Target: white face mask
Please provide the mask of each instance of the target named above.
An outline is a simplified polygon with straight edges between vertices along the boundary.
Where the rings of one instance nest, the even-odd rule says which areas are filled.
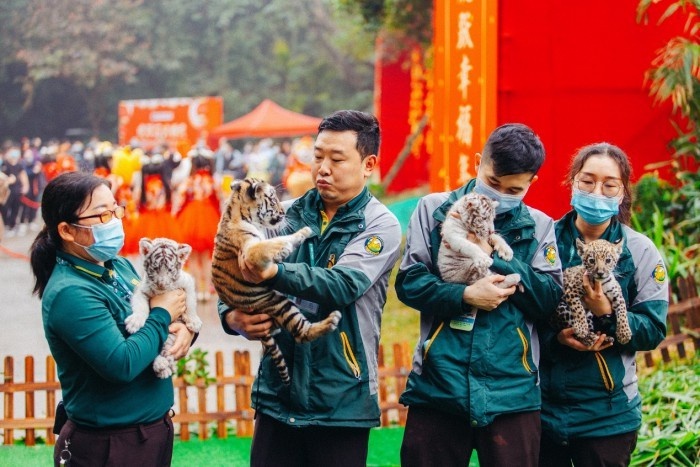
[[[483,182],[477,177],[473,191],[488,197],[494,201],[498,202],[496,209],[496,214],[500,214],[511,210],[518,206],[522,201],[527,191],[526,189],[521,195],[510,195],[501,193]]]

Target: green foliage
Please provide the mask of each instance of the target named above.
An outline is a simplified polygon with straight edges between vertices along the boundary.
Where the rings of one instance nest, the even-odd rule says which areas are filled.
[[[430,46],[433,34],[433,0],[338,0],[339,4],[346,10],[360,15],[364,21],[366,29],[376,34],[383,30],[389,31],[392,35],[409,38],[425,47]]]
[[[638,21],[648,22],[651,9],[662,3],[667,6],[658,20],[659,24],[674,15],[684,15],[686,19],[684,35],[673,38],[658,52],[647,75],[651,94],[657,103],[671,102],[674,114],[679,118],[673,123],[679,135],[669,143],[673,150],[672,159],[669,163],[674,179],[670,183],[660,179],[657,173],[645,174],[635,186],[635,204],[632,221],[635,228],[649,236],[662,253],[666,262],[671,282],[677,277],[693,275],[700,284],[700,259],[697,253],[700,237],[698,226],[700,219],[700,177],[697,168],[700,163],[700,43],[698,15],[700,11],[700,0],[640,0],[638,7]]]
[[[700,398],[700,364],[697,360],[688,365],[678,364],[662,367],[645,377],[640,378],[640,392],[642,399],[643,422],[640,431],[636,450],[631,461],[631,466],[649,466],[668,465],[693,467],[700,464],[700,408],[697,403]]]
[[[195,384],[199,380],[203,381],[204,385],[207,386],[216,381],[216,378],[211,375],[209,369],[209,364],[207,358],[208,351],[203,351],[199,348],[194,348],[189,352],[187,356],[177,361],[177,370],[176,375],[183,378],[185,382],[191,385]]]
[[[662,179],[656,173],[649,173],[642,176],[634,187],[635,201],[632,211],[632,225],[638,231],[643,233],[651,239],[662,254],[667,270],[670,283],[674,283],[676,278],[692,276],[700,283],[700,256],[698,252],[700,237],[698,226],[700,219],[700,208],[699,199],[700,179],[697,172],[677,171],[676,176],[677,183],[673,184]]]
[[[111,2],[86,0],[7,0],[0,3],[0,92],[20,99],[0,99],[0,138],[26,136],[27,122],[20,116],[29,115],[41,122],[42,112],[33,112],[33,106],[47,106],[42,97],[56,103],[54,94],[42,96],[39,91],[48,80],[66,80],[72,85],[70,93],[79,93],[87,124],[104,137],[116,139],[117,101],[125,99],[219,95],[223,97],[226,121],[245,114],[267,97],[290,109],[312,115],[322,116],[340,108],[372,109],[375,35],[363,31],[359,16],[338,9],[337,0],[210,0],[206,2],[192,2],[185,0],[115,0]],[[73,114],[52,114],[38,125],[37,135],[44,137],[62,137],[65,129],[77,126]],[[54,129],[49,125],[58,121],[64,126]]]

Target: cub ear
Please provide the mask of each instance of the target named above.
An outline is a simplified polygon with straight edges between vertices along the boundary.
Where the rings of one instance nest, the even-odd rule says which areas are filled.
[[[496,209],[499,205],[501,203],[497,202],[499,201],[491,200],[491,203],[494,209]]]
[[[192,247],[190,245],[186,244],[178,244],[177,253],[179,259],[184,263],[187,259],[192,251]]]
[[[614,244],[615,245],[618,252],[619,253],[621,253],[623,249],[624,244],[624,240],[621,236],[621,238],[617,240]]]
[[[255,199],[256,189],[256,187],[257,183],[251,183],[247,188],[246,193],[248,197],[252,200],[253,199]]]
[[[583,255],[583,251],[585,247],[585,243],[579,238],[576,238],[576,242],[577,252],[579,256],[582,256]]]
[[[241,188],[242,180],[238,179],[240,180],[235,180],[231,182],[230,187],[232,192],[239,192]]]
[[[139,244],[139,250],[140,254],[145,256],[146,255],[151,251],[153,244],[151,239],[146,237],[144,237],[140,239]]]

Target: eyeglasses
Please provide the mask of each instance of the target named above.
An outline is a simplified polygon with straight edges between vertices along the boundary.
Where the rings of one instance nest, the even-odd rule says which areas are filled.
[[[125,215],[125,206],[118,206],[112,210],[106,210],[99,214],[87,216],[79,217],[76,219],[81,220],[93,218],[99,218],[102,224],[110,222],[113,218],[122,219]]]
[[[596,181],[589,178],[581,178],[574,181],[578,189],[581,191],[589,193],[593,193],[597,184],[601,184],[601,191],[602,195],[609,198],[613,198],[618,196],[622,187],[623,186],[614,180]]]

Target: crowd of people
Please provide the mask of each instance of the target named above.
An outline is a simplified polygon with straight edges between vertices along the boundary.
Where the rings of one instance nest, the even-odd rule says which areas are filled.
[[[138,255],[138,240],[143,237],[167,237],[190,244],[194,248],[188,265],[197,280],[198,299],[206,301],[211,298],[210,259],[221,206],[226,199],[231,181],[246,177],[254,177],[267,181],[277,187],[280,197],[298,197],[313,186],[310,173],[313,140],[310,136],[277,142],[267,139],[245,143],[239,150],[223,137],[213,152],[202,139],[183,155],[175,145],[164,143],[148,148],[133,139],[129,145],[119,146],[94,138],[88,142],[50,140],[44,144],[40,138],[25,139],[19,143],[6,142],[0,155],[0,202],[5,239],[40,230],[41,224],[37,214],[45,185],[60,174],[75,171],[94,174],[110,181],[113,192],[119,204],[126,207],[127,214],[123,221],[127,239],[121,254],[133,258]]]
[[[651,241],[629,227],[631,165],[622,149],[604,142],[580,148],[564,178],[571,190],[571,211],[558,221],[522,202],[545,160],[544,146],[533,130],[522,124],[504,124],[493,131],[475,160],[476,176],[454,191],[429,194],[420,200],[407,228],[406,245],[395,285],[399,299],[420,312],[420,337],[401,402],[409,408],[400,454],[404,466],[467,465],[474,450],[481,465],[558,466],[629,466],[641,423],[641,403],[635,371],[635,352],[654,349],[665,336],[668,290],[663,260]],[[136,147],[113,148],[110,165],[89,167],[85,172],[105,171],[99,177],[76,170],[50,180],[41,206],[44,225],[32,245],[31,262],[36,281],[34,291],[41,297],[45,333],[58,364],[67,421],[58,425],[54,464],[69,460],[75,465],[115,464],[170,465],[172,454],[172,382],[158,379],[148,367],[170,332],[177,335],[174,357],[185,355],[196,336],[175,323],[184,306],[183,294],[175,290],[150,299],[151,314],[143,328],[131,336],[123,328],[138,273],[120,256],[128,229],[167,229],[167,236],[180,235],[203,253],[214,239],[207,220],[218,218],[221,179],[252,175],[274,181],[273,156],[260,155],[273,147],[268,141],[239,152],[223,142],[215,154],[199,143],[184,157],[166,152],[136,155]],[[233,309],[217,302],[223,332],[249,339],[267,338],[272,332],[289,369],[291,385],[282,380],[273,354],[264,354],[251,392],[256,418],[250,461],[252,466],[365,466],[367,461],[370,428],[380,425],[377,351],[389,277],[400,255],[401,233],[397,218],[369,192],[366,183],[378,165],[379,121],[369,113],[338,110],[322,120],[313,146],[310,170],[313,187],[289,204],[281,235],[308,228],[312,235],[281,263],[257,264],[241,256],[242,287],[268,287],[290,298],[311,322],[321,320],[337,309],[343,315],[337,329],[311,342],[296,342],[289,332],[279,331],[272,317],[249,309]],[[582,298],[599,338],[588,347],[552,320],[562,296],[562,270],[582,263],[574,245],[599,239],[622,243],[623,249],[615,271],[627,308],[631,339],[624,344],[606,339],[616,334],[610,301],[595,277],[584,280]],[[491,274],[467,285],[444,281],[437,266],[439,249],[451,247],[441,240],[441,228],[455,201],[473,191],[495,202],[495,228],[512,250],[511,259],[499,257],[491,243],[468,237],[490,261]],[[498,285],[510,274],[520,275],[520,286],[502,287]],[[130,226],[125,211],[135,214],[139,227]],[[190,266],[206,274],[210,268],[203,264]],[[165,216],[177,215],[177,223],[166,224]],[[111,191],[105,178],[114,178]]]

